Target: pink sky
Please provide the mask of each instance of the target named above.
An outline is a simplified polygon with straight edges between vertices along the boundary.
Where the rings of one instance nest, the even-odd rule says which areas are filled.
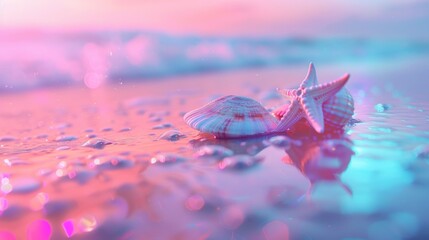
[[[381,0],[375,1],[365,0],[355,1],[333,0],[318,1],[310,0],[211,0],[89,0],[0,0],[0,25],[3,29],[30,28],[57,29],[65,30],[72,29],[143,29],[178,34],[229,35],[296,35],[301,36],[331,34],[335,35],[376,34],[380,31],[389,34],[393,34],[398,31],[398,24],[405,21],[408,26],[403,26],[404,30],[409,31],[410,25],[421,20],[419,16],[428,11],[416,15],[412,13],[403,13],[403,10],[419,4],[423,4],[423,0],[412,0],[408,1],[394,0]]]
[[[281,34],[295,33],[299,35],[306,35],[318,30],[327,28],[330,24],[334,24],[350,18],[370,18],[395,5],[400,0],[391,0],[371,1],[367,0],[353,1],[334,0],[314,1],[305,0],[301,1],[287,0],[183,0],[75,0],[32,0],[0,0],[1,27],[8,28],[81,29],[146,29],[171,33],[188,34],[205,34],[214,35],[231,34],[248,35],[274,33]]]

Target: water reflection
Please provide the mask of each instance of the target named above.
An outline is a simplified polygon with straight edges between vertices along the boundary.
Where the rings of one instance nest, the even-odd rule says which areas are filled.
[[[344,136],[314,141],[301,141],[303,145],[293,145],[285,151],[288,154],[282,159],[284,163],[292,164],[298,168],[310,181],[312,183],[312,187],[315,187],[318,182],[325,181],[332,181],[340,183],[347,192],[351,194],[352,192],[348,186],[341,182],[340,176],[347,168],[354,153],[352,149],[352,141]]]
[[[52,233],[52,229],[51,225],[47,220],[41,219],[42,220],[37,220],[33,222],[27,226],[27,239],[32,240],[46,240],[51,239]]]
[[[341,182],[340,176],[347,168],[354,154],[353,148],[353,143],[344,133],[339,134],[313,135],[303,137],[302,135],[295,135],[291,137],[283,135],[273,135],[253,138],[233,139],[218,139],[208,136],[203,135],[198,139],[191,140],[190,143],[197,153],[197,157],[201,157],[206,158],[211,156],[219,162],[220,169],[224,169],[222,163],[226,160],[231,163],[231,159],[237,158],[242,159],[246,157],[250,159],[257,157],[259,160],[257,162],[261,161],[260,153],[265,149],[280,148],[286,153],[281,159],[283,163],[292,165],[298,169],[311,183],[312,189],[320,182],[334,182],[340,184],[345,191],[352,195],[352,190],[345,184]],[[240,170],[247,166],[252,168],[254,164],[240,164],[239,160]]]
[[[200,134],[199,137],[190,141],[189,142],[193,148],[199,150],[203,147],[208,146],[220,146],[224,148],[232,150],[234,155],[246,154],[253,156],[257,154],[267,147],[269,146],[268,141],[271,136],[253,137],[249,138],[231,139],[219,139],[212,137],[214,136],[204,134]]]
[[[215,229],[211,236],[220,237],[228,237],[226,230],[233,230],[236,237],[244,239],[295,239],[289,234],[290,223],[294,227],[294,222],[287,218],[292,212],[295,217],[301,218],[301,214],[313,214],[318,212],[314,207],[319,205],[318,194],[315,190],[319,184],[326,183],[340,185],[344,192],[351,196],[352,191],[346,184],[341,181],[341,176],[348,167],[354,154],[352,141],[344,134],[310,135],[300,136],[295,134],[291,136],[277,135],[240,139],[217,139],[205,136],[189,141],[196,155],[196,161],[202,165],[221,166],[226,161],[237,159],[235,168],[227,169],[215,167],[205,173],[209,180],[208,184],[214,183],[222,197],[224,204],[219,209],[219,215],[214,215],[223,223],[231,222],[229,226],[224,226],[220,229]],[[192,196],[186,200],[186,207],[191,202],[195,201],[198,208],[203,202]],[[333,203],[339,202],[330,196]],[[259,159],[259,161],[247,161],[250,159]],[[208,182],[200,182],[201,186]],[[187,207],[190,212],[194,208]],[[306,211],[313,208],[312,213]]]

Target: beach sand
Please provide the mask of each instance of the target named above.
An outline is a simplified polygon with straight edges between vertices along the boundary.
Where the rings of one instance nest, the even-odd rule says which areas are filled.
[[[186,125],[182,118],[183,114],[220,96],[231,94],[254,98],[271,110],[287,102],[274,91],[278,87],[293,87],[299,84],[306,74],[306,65],[242,70],[194,75],[142,82],[111,83],[94,90],[76,86],[38,89],[0,95],[0,178],[0,238],[34,239],[200,239],[323,239],[403,239],[428,236],[425,229],[429,224],[428,212],[424,206],[427,198],[428,172],[429,107],[425,90],[429,86],[424,80],[428,70],[423,68],[426,59],[409,60],[375,63],[316,66],[320,82],[331,81],[350,71],[351,77],[347,87],[355,98],[355,118],[361,122],[347,128],[344,135],[295,138],[278,145],[269,142],[272,136],[227,140],[200,134]],[[211,157],[198,150],[210,144],[229,148]],[[86,141],[104,140],[93,148],[82,146]],[[223,157],[233,154],[242,157],[231,157],[227,162]],[[172,130],[170,138],[161,135]]]

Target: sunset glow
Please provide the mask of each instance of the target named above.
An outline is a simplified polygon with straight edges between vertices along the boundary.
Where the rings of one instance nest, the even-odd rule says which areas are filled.
[[[0,240],[40,240],[73,239],[85,240],[242,239],[248,240],[355,239],[428,239],[429,213],[426,207],[429,196],[429,104],[427,95],[429,70],[429,0],[103,0],[0,0]]]
[[[247,35],[254,36],[258,34],[279,35],[308,35],[321,34],[352,34],[362,32],[362,26],[355,26],[348,24],[354,20],[364,24],[379,19],[379,23],[372,23],[370,28],[363,31],[379,30],[383,28],[389,31],[394,26],[401,28],[401,24],[396,24],[404,19],[419,22],[428,14],[423,10],[411,13],[407,9],[421,8],[420,5],[424,5],[423,1],[409,1],[405,6],[403,1],[360,1],[346,2],[338,0],[318,1],[271,0],[269,1],[245,0],[229,1],[225,0],[215,1],[182,0],[178,1],[139,1],[135,0],[121,1],[116,0],[72,1],[61,0],[53,2],[48,0],[27,1],[23,0],[1,0],[0,4],[1,26],[6,29],[14,29],[18,28],[31,29],[35,28],[65,30],[82,30],[107,29],[111,30],[140,29],[178,34],[231,35]],[[384,20],[380,20],[381,15]]]

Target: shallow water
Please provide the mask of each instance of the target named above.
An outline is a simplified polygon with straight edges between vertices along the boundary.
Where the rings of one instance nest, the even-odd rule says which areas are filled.
[[[111,85],[94,90],[75,88],[59,88],[9,94],[0,96],[1,140],[0,235],[5,239],[146,239],[428,239],[429,219],[425,204],[429,194],[426,190],[429,183],[429,114],[429,105],[426,95],[428,70],[423,67],[426,59],[406,59],[400,62],[376,63],[348,66],[352,76],[348,88],[356,100],[355,125],[347,128],[344,134],[317,136],[302,134],[286,137],[273,136],[228,140],[202,135],[188,127],[181,119],[184,113],[218,96],[229,94],[243,95],[260,100],[270,110],[285,102],[272,91],[277,87],[293,87],[301,81],[305,74],[305,68],[262,69],[187,77],[168,81]],[[344,67],[327,65],[319,70],[319,82],[325,82],[341,75]]]
[[[409,39],[395,40],[381,40],[372,35],[358,38],[330,37],[291,37],[271,38],[267,36],[249,37],[227,37],[179,36],[153,32],[131,31],[94,31],[90,32],[34,31],[17,31],[0,29],[0,67],[0,92],[11,92],[24,89],[32,89],[45,86],[85,85],[89,88],[96,88],[108,82],[118,83],[131,81],[146,81],[153,78],[163,78],[176,76],[246,68],[286,65],[297,65],[305,64],[310,60],[320,63],[351,63],[373,61],[381,61],[428,55],[429,45],[426,41],[412,40],[415,36]]]

